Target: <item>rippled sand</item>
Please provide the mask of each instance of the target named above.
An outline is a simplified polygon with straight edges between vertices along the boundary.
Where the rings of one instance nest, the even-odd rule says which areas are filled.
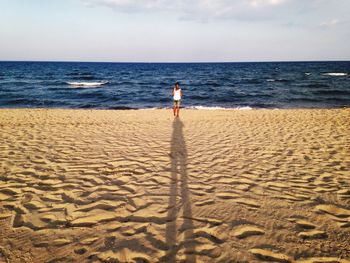
[[[10,110],[2,109],[0,115],[0,262],[219,262],[349,262],[350,256],[350,109],[324,110],[184,110],[180,119],[174,119],[170,110],[111,111],[93,110]]]

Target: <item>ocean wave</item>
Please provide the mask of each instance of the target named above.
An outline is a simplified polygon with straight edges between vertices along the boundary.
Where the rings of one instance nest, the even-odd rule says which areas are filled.
[[[113,96],[113,97],[108,96],[107,94],[96,92],[91,92],[87,93],[83,92],[85,93],[79,93],[80,100],[81,99],[88,99],[99,100],[100,102],[104,102],[106,101],[111,102],[120,100],[120,99]]]
[[[260,84],[263,82],[259,79],[247,79],[242,81],[243,83],[252,84]]]
[[[89,71],[85,71],[87,72],[73,72],[65,74],[68,76],[78,76],[89,75],[93,75],[93,73]]]
[[[103,81],[105,82],[67,82],[67,84],[71,85],[71,86],[83,88],[83,87],[88,88],[98,87],[101,86],[105,85],[109,83],[108,81]]]
[[[10,80],[8,81],[2,81],[1,84],[11,85],[18,86],[33,84],[37,84],[34,82],[26,81]]]
[[[39,83],[43,86],[61,86],[67,84],[66,82],[58,80],[54,81],[43,81]]]
[[[136,110],[139,108],[135,108],[126,106],[111,106],[113,107],[109,107],[108,109],[115,110]]]
[[[290,80],[279,78],[281,79],[268,79],[265,81],[270,82],[290,82]]]
[[[0,83],[0,84],[18,86],[23,86],[34,85],[37,87],[54,86],[58,86],[67,84],[66,82],[57,80],[52,81],[50,80],[28,80],[24,81],[12,80],[8,80],[6,81],[2,81]],[[1,78],[0,79],[1,80]]]
[[[215,87],[219,87],[222,85],[220,83],[211,81],[207,81],[209,82],[205,83],[205,85]]]
[[[321,75],[328,76],[347,76],[348,74],[349,73],[336,72],[333,72],[329,73],[325,73]]]
[[[21,106],[30,107],[51,107],[57,105],[57,101],[48,99],[28,98],[8,98],[6,99],[5,100],[7,105],[10,106],[16,106],[23,107]],[[60,102],[61,105],[66,103],[64,103]]]
[[[314,89],[323,88],[329,88],[329,85],[321,83],[313,83],[306,85],[306,87]]]
[[[317,98],[312,98],[305,97],[301,98],[289,98],[289,101],[296,102],[322,102],[322,100]]]
[[[24,104],[36,104],[37,102],[38,101],[34,99],[20,98],[16,98],[14,99],[9,99],[8,98],[7,103],[11,105]]]
[[[78,80],[95,80],[96,78],[95,76],[91,75],[79,75],[81,76],[73,77],[73,79]]]
[[[350,91],[334,89],[335,90],[331,90],[319,89],[321,90],[317,90],[313,92],[314,94],[321,95],[333,95],[344,96],[348,96],[350,95]]]
[[[192,95],[188,96],[189,99],[194,100],[206,100],[210,99],[210,96],[208,95]]]

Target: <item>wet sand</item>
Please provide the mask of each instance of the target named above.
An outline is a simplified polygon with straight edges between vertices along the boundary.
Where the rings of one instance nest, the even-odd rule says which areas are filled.
[[[113,111],[93,110],[1,109],[0,117],[0,262],[306,262],[350,262],[350,109],[314,110],[182,110],[180,118],[174,118],[170,110]]]

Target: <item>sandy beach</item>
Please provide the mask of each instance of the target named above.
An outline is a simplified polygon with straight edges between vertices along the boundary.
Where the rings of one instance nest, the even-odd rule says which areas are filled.
[[[128,111],[96,110],[0,109],[0,262],[243,262],[350,262],[350,108],[342,109],[252,110],[182,110],[180,118],[174,118],[170,110],[132,110]]]

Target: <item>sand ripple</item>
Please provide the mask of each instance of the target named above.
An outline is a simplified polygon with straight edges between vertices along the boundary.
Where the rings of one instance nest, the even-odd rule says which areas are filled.
[[[137,111],[41,110],[0,110],[0,261],[9,262],[267,262],[350,262],[350,111],[346,109],[332,110],[280,110],[224,111],[186,110],[180,120],[175,121],[167,110]]]

